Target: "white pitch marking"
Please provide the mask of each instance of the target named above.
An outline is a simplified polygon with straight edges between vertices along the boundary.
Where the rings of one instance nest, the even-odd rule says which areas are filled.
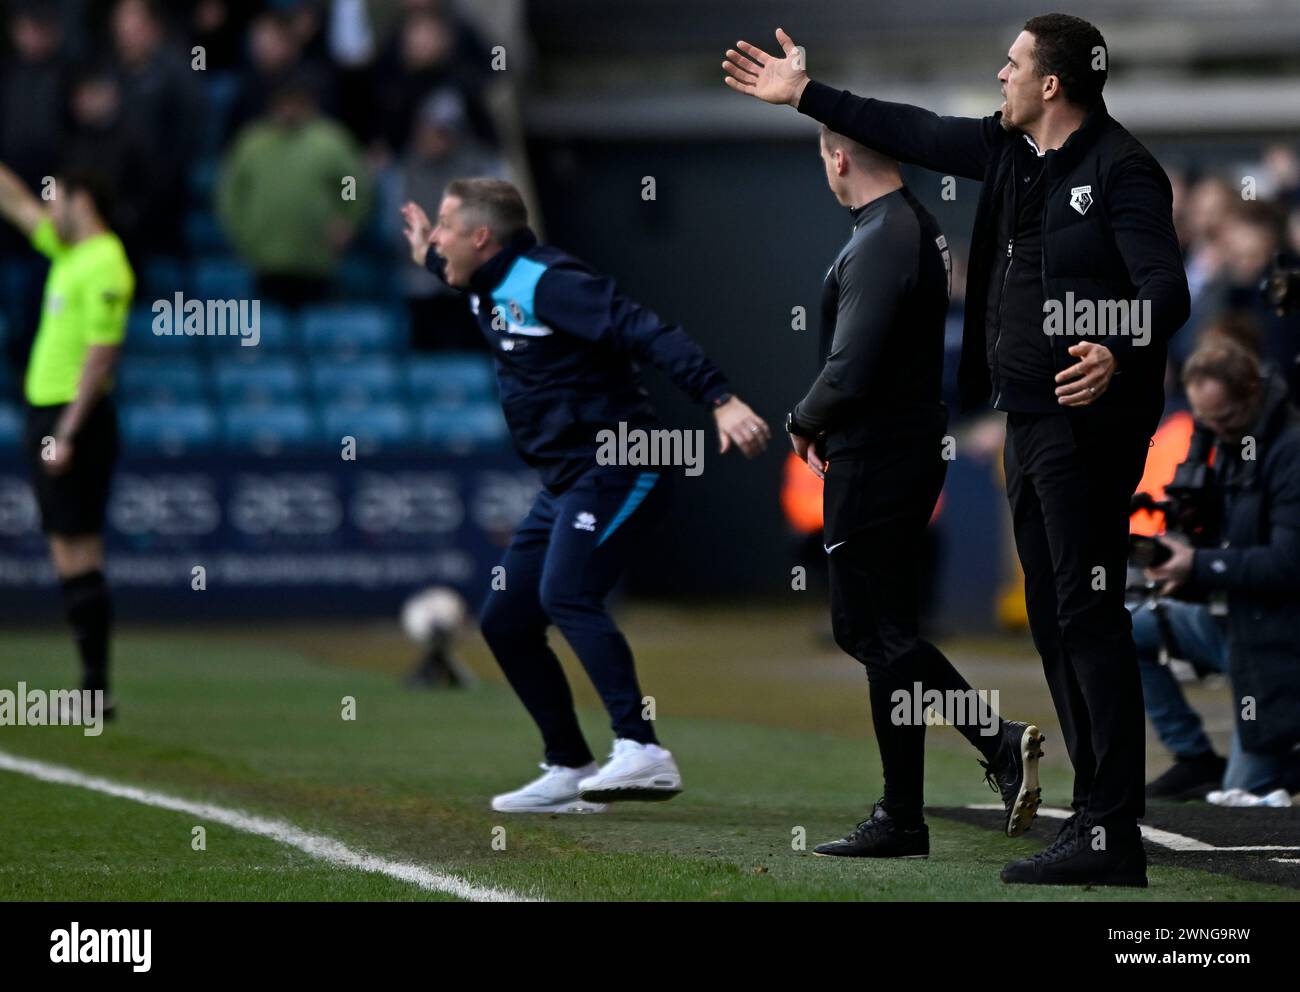
[[[1274,851],[1300,851],[1300,846],[1268,845],[1226,846],[1216,846],[1187,836],[1145,825],[1140,825],[1140,830],[1144,839],[1172,850],[1206,852],[1251,852]],[[1039,807],[1038,814],[1047,818],[1066,819],[1072,814],[1072,810],[1046,807]],[[974,810],[990,810],[1003,811],[1004,807],[1000,804],[975,804],[965,807]]]
[[[87,775],[73,769],[19,757],[0,751],[0,768],[47,782],[74,786],[159,808],[188,814],[198,819],[219,823],[237,830],[271,839],[338,866],[382,874],[427,890],[449,894],[473,902],[531,902],[543,900],[499,888],[474,885],[457,876],[434,871],[419,865],[393,861],[351,848],[336,839],[304,831],[284,821],[274,820],[211,804],[194,802],[154,791]]]

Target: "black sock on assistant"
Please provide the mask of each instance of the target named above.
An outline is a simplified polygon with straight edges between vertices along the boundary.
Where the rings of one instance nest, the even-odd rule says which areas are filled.
[[[926,641],[919,641],[918,668],[924,691],[937,690],[941,692],[958,691],[971,701],[974,712],[967,710],[968,722],[954,723],[954,727],[982,754],[986,761],[993,762],[998,755],[1002,738],[1000,733],[986,734],[984,729],[991,726],[1001,729],[1003,722],[993,711],[986,700],[978,696],[949,660],[938,648]]]
[[[108,691],[109,641],[112,615],[110,594],[103,572],[97,569],[62,580],[66,617],[71,628],[81,658],[83,673],[83,689]]]
[[[883,807],[902,827],[908,829],[919,826],[922,821],[925,735],[925,725],[897,724],[891,717],[896,705],[890,696],[900,687],[910,692],[912,687],[878,676],[868,682],[873,724],[881,759],[884,782]]]

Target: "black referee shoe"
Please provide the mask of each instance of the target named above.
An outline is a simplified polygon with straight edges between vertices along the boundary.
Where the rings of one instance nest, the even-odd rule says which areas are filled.
[[[1109,838],[1098,833],[1094,824],[1076,814],[1066,821],[1054,842],[1034,856],[1010,863],[1001,871],[1001,880],[1013,884],[1115,886],[1144,888],[1148,886],[1146,857],[1140,834],[1136,826],[1113,829]]]
[[[1008,837],[1016,837],[1027,831],[1036,817],[1041,801],[1041,789],[1038,776],[1038,760],[1043,754],[1042,745],[1045,738],[1036,726],[1022,722],[1006,721],[1003,726],[1000,750],[990,762],[979,762],[986,771],[985,777],[991,789],[1000,793],[1006,814],[1005,830]]]
[[[841,840],[825,843],[815,847],[813,853],[820,856],[891,858],[927,858],[929,853],[928,828],[922,820],[916,828],[902,828],[879,801],[874,807],[871,816],[857,825],[853,832]]]

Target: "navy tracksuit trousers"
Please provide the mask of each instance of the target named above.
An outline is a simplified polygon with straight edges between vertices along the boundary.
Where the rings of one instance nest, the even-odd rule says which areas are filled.
[[[504,587],[491,590],[479,618],[482,632],[504,673],[542,733],[548,764],[577,768],[594,760],[578,724],[570,690],[558,660],[547,641],[547,627],[554,624],[570,644],[595,686],[609,714],[615,737],[655,744],[653,724],[642,717],[643,703],[630,648],[603,603],[645,536],[661,518],[668,504],[669,477],[665,473],[612,466],[592,468],[558,496],[543,487],[504,556]]]

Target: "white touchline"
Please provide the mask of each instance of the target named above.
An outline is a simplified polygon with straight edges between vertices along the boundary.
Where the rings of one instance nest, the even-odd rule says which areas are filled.
[[[539,902],[544,900],[499,888],[474,885],[456,876],[433,871],[420,865],[391,861],[350,847],[333,838],[304,831],[286,822],[266,818],[211,804],[194,802],[143,788],[125,785],[82,773],[73,769],[19,757],[0,751],[0,769],[52,783],[75,786],[159,808],[188,814],[199,819],[219,823],[240,831],[265,837],[339,866],[383,874],[428,890],[449,894],[473,902]]]
[[[1172,832],[1140,824],[1140,830],[1143,838],[1166,848],[1183,851],[1220,852],[1300,851],[1300,846],[1269,845],[1217,846]],[[1071,815],[1072,810],[1044,807],[1039,807],[1038,814],[1047,818],[1066,819]],[[1003,811],[1004,807],[1000,804],[973,804],[965,808],[975,810],[992,810]]]

